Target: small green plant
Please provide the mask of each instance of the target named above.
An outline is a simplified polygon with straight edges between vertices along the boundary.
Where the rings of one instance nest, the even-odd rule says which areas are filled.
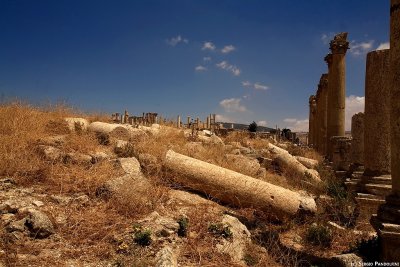
[[[233,234],[231,230],[229,225],[225,225],[222,223],[211,223],[208,228],[208,231],[213,234],[217,236],[220,236],[226,239],[232,238]]]
[[[189,219],[186,217],[180,217],[178,221],[179,227],[178,232],[178,236],[182,237],[186,237],[187,235],[188,227],[189,223]]]
[[[331,231],[328,227],[321,225],[316,224],[312,224],[308,230],[306,235],[306,239],[310,244],[318,246],[329,247],[331,246],[333,236]]]
[[[139,229],[141,230],[137,230],[135,233],[134,241],[138,244],[142,246],[148,246],[150,245],[152,241],[151,237],[151,233],[150,229]]]

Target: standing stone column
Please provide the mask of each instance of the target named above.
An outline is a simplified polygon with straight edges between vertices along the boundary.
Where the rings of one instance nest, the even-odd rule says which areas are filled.
[[[365,153],[364,165],[365,167],[364,176],[377,176],[390,173],[390,113],[390,89],[388,80],[389,62],[389,50],[372,51],[367,54],[365,90],[365,115],[364,119],[365,131],[365,145],[364,149]]]
[[[351,125],[351,132],[352,138],[351,149],[350,160],[353,165],[358,166],[364,165],[364,113],[360,112],[354,115],[353,114]]]
[[[392,183],[392,194],[386,197],[386,202],[379,207],[378,213],[371,218],[371,222],[378,234],[381,240],[381,251],[382,261],[393,262],[398,262],[400,258],[400,169],[400,82],[400,0],[391,0],[390,17],[390,67],[389,78],[391,94],[390,110],[391,118],[391,161]]]
[[[319,94],[318,105],[318,109],[319,131],[317,143],[318,143],[318,152],[322,155],[326,155],[326,147],[327,143],[326,139],[327,123],[327,112],[328,82],[328,74],[322,74],[320,80],[318,87]]]
[[[181,124],[181,118],[179,114],[177,117],[177,128],[180,128]]]
[[[400,0],[391,0],[391,19],[390,24],[391,28],[390,43],[390,72],[391,94],[391,140],[392,182],[392,187],[393,193],[400,197]]]
[[[345,63],[345,56],[346,52],[349,47],[349,43],[347,40],[347,33],[345,32],[336,35],[330,43],[330,48],[332,55],[332,63],[329,71],[328,108],[328,122],[327,137],[329,141],[328,151],[330,152],[328,156],[332,159],[332,146],[330,142],[331,137],[336,136],[345,136],[345,70],[346,72]]]
[[[309,98],[309,133],[308,135],[309,145],[315,146],[315,132],[314,134],[315,126],[314,128],[315,121],[315,117],[316,101],[316,97],[313,95],[312,94]]]

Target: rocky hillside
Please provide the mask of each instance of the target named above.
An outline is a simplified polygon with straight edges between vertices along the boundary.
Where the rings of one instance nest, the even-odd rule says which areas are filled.
[[[319,156],[313,151],[288,144],[276,144],[273,140],[253,139],[245,133],[232,133],[222,139],[207,131],[194,132],[165,125],[134,126],[109,123],[107,116],[81,114],[64,107],[37,108],[17,103],[0,106],[0,212],[1,216],[0,249],[0,266],[294,266],[317,259],[327,259],[348,249],[353,240],[364,238],[364,232],[349,230],[355,213],[352,204],[345,196],[339,202],[336,198],[341,187],[333,183],[329,171],[321,168]]]

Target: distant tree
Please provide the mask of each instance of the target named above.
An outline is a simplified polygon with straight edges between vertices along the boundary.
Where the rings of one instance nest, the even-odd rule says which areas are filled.
[[[248,127],[248,131],[251,132],[255,132],[257,131],[257,127],[258,127],[256,122],[253,121]]]

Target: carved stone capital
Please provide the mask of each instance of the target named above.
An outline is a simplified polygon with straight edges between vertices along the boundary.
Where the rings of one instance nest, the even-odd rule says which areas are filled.
[[[345,54],[346,52],[349,48],[349,42],[347,41],[347,37],[348,33],[347,32],[343,32],[336,35],[332,41],[331,39],[330,45],[330,49],[332,52],[332,54]]]
[[[328,74],[324,73],[326,74],[323,74],[321,75],[320,80],[318,86],[318,90],[320,87],[322,91],[323,88],[327,88],[328,84]]]
[[[330,53],[328,54],[324,57],[324,60],[327,64],[329,69],[331,67],[332,63],[332,54]]]
[[[316,105],[316,96],[315,95],[311,95],[309,98],[309,103],[310,107]]]

